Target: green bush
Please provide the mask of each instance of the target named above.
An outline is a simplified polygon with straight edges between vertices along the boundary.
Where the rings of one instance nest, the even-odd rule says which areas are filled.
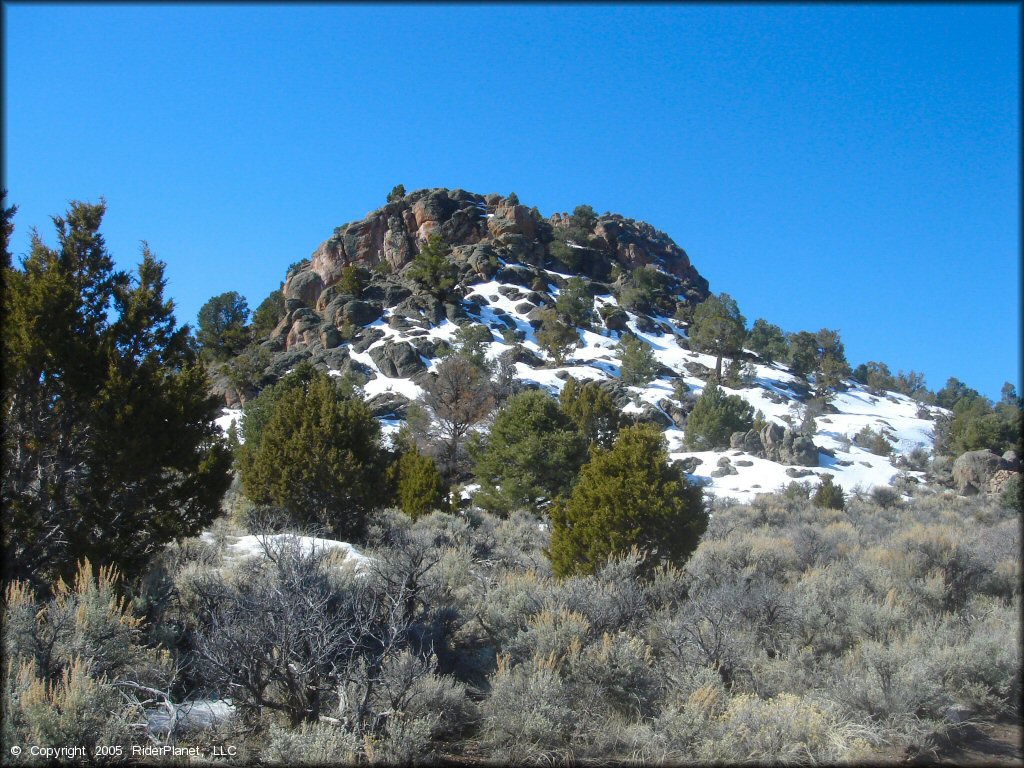
[[[422,246],[419,253],[415,256],[407,270],[407,276],[438,298],[444,300],[455,286],[458,278],[458,268],[450,258],[451,248],[438,234],[432,234]]]
[[[712,382],[708,382],[687,420],[685,432],[685,445],[689,450],[700,451],[728,447],[730,437],[733,432],[751,430],[753,423],[753,408],[737,395],[726,395]]]
[[[759,317],[754,323],[750,331],[747,341],[748,347],[768,363],[785,360],[787,355],[788,349],[785,336],[779,326],[770,323]]]
[[[553,571],[561,576],[577,573],[592,573],[603,566],[607,559],[636,547],[650,555],[648,570],[659,560],[680,564],[692,553],[707,525],[700,487],[690,487],[681,469],[669,464],[663,436],[652,427],[641,425],[623,429],[610,450],[596,452],[580,472],[579,480],[566,500],[555,504],[551,516],[551,540],[549,551]]]
[[[448,506],[448,495],[446,487],[434,461],[421,453],[414,446],[396,461],[392,468],[395,479],[395,497],[400,508],[414,520],[436,509],[445,511]]]
[[[816,507],[841,510],[845,508],[845,498],[842,488],[834,483],[831,475],[825,475],[822,479],[812,498],[812,502]]]
[[[659,365],[651,347],[647,342],[632,334],[623,334],[618,346],[621,362],[621,376],[622,383],[628,386],[645,386],[653,380]]]
[[[561,289],[555,303],[555,309],[573,325],[583,328],[589,327],[594,312],[594,301],[589,291],[586,281],[579,277],[573,277],[568,280],[565,287]]]

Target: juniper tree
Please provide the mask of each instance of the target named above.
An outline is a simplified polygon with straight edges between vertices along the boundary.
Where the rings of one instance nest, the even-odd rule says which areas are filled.
[[[543,501],[552,499],[569,488],[586,456],[587,446],[574,424],[559,408],[557,401],[543,391],[529,390],[512,396],[496,417],[486,440],[477,443],[472,449],[476,478],[481,486],[476,498],[477,502],[486,509],[503,514],[519,509],[534,511]]]
[[[590,574],[601,568],[611,556],[624,553],[635,547],[647,553],[645,568],[648,572],[659,562],[682,564],[695,549],[708,523],[701,489],[689,485],[683,472],[678,466],[669,464],[664,436],[649,424],[623,428],[611,449],[597,451],[581,470],[579,478],[568,498],[555,504],[551,513],[551,541],[547,552],[555,575]]]
[[[594,307],[594,301],[587,287],[586,281],[578,277],[573,277],[568,280],[566,285],[559,293],[555,303],[555,309],[572,324],[584,328],[590,325]]]
[[[38,585],[72,573],[78,560],[87,557],[97,565],[116,564],[133,577],[157,549],[173,538],[197,534],[219,511],[219,502],[228,484],[229,453],[213,421],[219,411],[186,327],[177,327],[172,302],[164,297],[164,266],[144,243],[136,275],[115,270],[100,229],[106,205],[72,202],[66,217],[54,217],[59,246],[53,250],[34,232],[30,252],[19,268],[4,267],[3,318],[3,384],[4,428],[2,491],[5,577],[26,577]]]
[[[440,472],[433,460],[413,446],[409,450],[404,452],[391,467],[395,485],[395,498],[402,511],[415,519],[436,509],[447,510],[447,491]]]
[[[628,386],[644,387],[653,380],[658,369],[658,362],[649,343],[630,333],[623,335],[618,345],[621,362],[621,377],[622,383]]]
[[[285,304],[282,292],[279,287],[269,294],[259,305],[253,314],[251,327],[254,338],[260,340],[268,338],[277,325],[285,315]]]
[[[549,309],[541,311],[541,327],[536,334],[538,343],[553,359],[557,365],[563,365],[568,357],[579,345],[579,336],[576,329],[562,321],[557,312]]]
[[[298,526],[322,528],[341,538],[357,539],[362,535],[367,514],[382,502],[381,488],[384,484],[383,456],[379,441],[380,427],[361,399],[346,393],[326,374],[316,372],[304,386],[296,386],[273,403],[256,443],[245,442],[242,447],[244,458],[239,463],[242,486],[246,495],[256,503],[272,505],[285,511],[291,523]]]
[[[715,380],[720,384],[722,380],[722,361],[724,356],[733,356],[740,352],[746,336],[745,320],[741,314],[735,301],[726,293],[711,295],[694,310],[693,322],[688,329],[688,334],[692,342],[698,349],[716,355]]]
[[[198,324],[197,339],[204,353],[213,359],[222,360],[240,352],[249,342],[249,334],[246,326],[249,315],[249,311],[246,299],[235,291],[229,291],[211,298],[203,305],[198,314]]]
[[[736,395],[726,395],[714,382],[709,382],[703,390],[687,420],[685,431],[685,444],[688,449],[697,451],[728,447],[730,437],[733,432],[750,430],[753,424],[753,408],[744,400]]]
[[[622,424],[622,414],[615,405],[607,390],[594,381],[578,382],[570,376],[561,390],[559,400],[561,409],[573,422],[588,444],[607,448],[611,446]]]
[[[407,270],[407,276],[438,298],[444,300],[457,283],[458,271],[456,265],[450,259],[451,247],[437,234],[431,234],[422,246],[419,253],[415,256]]]
[[[815,507],[842,510],[845,506],[845,500],[844,493],[841,487],[835,484],[831,475],[826,474],[822,479],[812,498],[812,502]]]
[[[785,360],[788,351],[785,336],[779,326],[770,323],[759,317],[754,323],[749,334],[748,343],[750,349],[757,354],[768,363]]]

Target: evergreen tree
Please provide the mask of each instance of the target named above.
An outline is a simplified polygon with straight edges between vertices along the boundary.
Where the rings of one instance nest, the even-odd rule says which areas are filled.
[[[481,487],[475,499],[483,508],[506,515],[516,509],[535,510],[540,503],[566,491],[571,485],[586,456],[587,447],[575,425],[560,409],[557,402],[543,391],[528,390],[512,396],[496,417],[486,440],[475,445],[471,450],[475,463],[475,476]]]
[[[685,444],[689,450],[702,451],[728,447],[730,436],[737,431],[747,431],[753,427],[753,409],[746,401],[736,395],[726,395],[714,382],[709,382],[703,390],[687,420],[685,432]]]
[[[240,464],[240,477],[245,494],[256,503],[272,505],[286,511],[290,523],[303,527],[320,527],[341,538],[352,540],[362,536],[368,512],[382,501],[380,492],[384,479],[383,456],[379,442],[380,428],[362,400],[345,393],[325,374],[316,371],[305,386],[295,386],[276,399],[254,446],[245,441],[241,451],[248,456]],[[247,436],[251,424],[242,423]]]
[[[588,205],[583,204],[575,207],[572,213],[572,221],[573,225],[587,232],[592,231],[596,225],[597,221],[597,217],[596,213],[592,207]]]
[[[286,313],[285,308],[285,302],[280,288],[270,293],[259,305],[253,314],[251,328],[254,339],[259,340],[267,339]]]
[[[816,346],[815,379],[816,396],[826,398],[840,388],[843,380],[851,374],[845,355],[844,348],[837,331],[822,328],[815,336]]]
[[[235,291],[229,291],[214,297],[207,301],[199,311],[197,339],[204,353],[213,359],[222,360],[239,353],[249,343],[249,335],[246,327],[249,311],[246,299]]]
[[[579,382],[570,376],[561,390],[559,400],[561,409],[573,422],[587,443],[605,448],[611,447],[622,424],[622,416],[607,390],[594,381]]]
[[[735,301],[726,292],[716,295],[711,295],[694,310],[693,322],[688,330],[689,339],[700,350],[716,355],[715,381],[720,384],[722,380],[722,360],[724,356],[734,356],[738,354],[746,337],[745,320],[741,314]]]
[[[886,362],[868,361],[857,366],[850,375],[853,379],[865,385],[872,393],[879,394],[884,391],[896,391],[897,383]]]
[[[403,199],[406,195],[405,185],[399,184],[393,187],[387,198],[387,202],[395,202]]]
[[[395,497],[400,508],[414,520],[434,510],[446,510],[448,506],[447,489],[434,461],[413,447],[402,454],[392,467],[395,483]]]
[[[961,399],[982,397],[977,390],[969,387],[958,379],[954,377],[950,377],[942,388],[936,393],[935,402],[940,407],[952,410]]]
[[[842,488],[834,483],[831,475],[826,474],[822,479],[812,498],[813,505],[820,508],[843,510],[845,506],[845,497]]]
[[[628,386],[644,387],[653,380],[659,367],[651,346],[643,340],[633,334],[627,333],[621,337],[618,347],[620,352],[621,366],[620,374],[622,383]]]
[[[415,256],[407,270],[407,275],[436,297],[443,300],[457,283],[458,273],[457,266],[450,259],[451,247],[437,234],[432,234],[422,246],[420,252]]]
[[[137,275],[115,271],[99,228],[106,206],[72,202],[66,218],[54,217],[60,247],[51,250],[36,233],[21,269],[5,267],[3,302],[3,401],[5,418],[2,491],[5,578],[27,578],[41,584],[73,573],[76,561],[87,557],[96,564],[115,564],[133,576],[163,544],[176,537],[195,535],[218,513],[220,500],[227,486],[230,455],[214,424],[219,405],[208,393],[208,382],[191,343],[188,327],[177,327],[171,301],[164,299],[164,266],[144,245]]]
[[[6,207],[7,195],[6,189],[0,192],[0,239],[0,258],[2,261],[0,268],[6,269],[11,266],[10,239],[14,229],[14,216],[18,210],[16,206]]]
[[[652,555],[645,563],[648,573],[658,561],[682,564],[695,549],[708,524],[708,515],[704,509],[701,488],[689,486],[682,469],[669,463],[664,439],[659,431],[647,424],[623,428],[611,450],[599,450],[581,470],[579,479],[568,498],[555,504],[551,514],[551,538],[548,554],[554,573],[559,576],[593,573],[601,568],[610,556],[624,553],[635,547]]]
[[[356,298],[361,298],[365,280],[364,270],[354,264],[349,264],[342,267],[338,284],[340,289],[344,294],[348,294]]]
[[[804,331],[800,331],[788,336],[789,349],[788,364],[792,373],[797,376],[805,378],[814,372],[817,360],[817,341],[814,334]]]
[[[573,277],[568,280],[566,285],[559,293],[555,303],[555,309],[573,325],[583,328],[589,327],[593,313],[594,301],[590,293],[585,280],[579,277]]]
[[[579,338],[578,331],[573,327],[563,322],[554,310],[550,309],[541,311],[541,328],[536,333],[537,342],[553,359],[556,365],[563,365],[568,357],[579,345]]]
[[[749,334],[748,343],[750,349],[768,363],[785,360],[787,355],[788,349],[785,336],[779,326],[770,323],[759,317],[754,323]]]

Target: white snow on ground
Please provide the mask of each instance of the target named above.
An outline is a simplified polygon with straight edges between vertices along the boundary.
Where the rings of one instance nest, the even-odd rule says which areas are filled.
[[[165,735],[174,732],[208,729],[234,715],[235,707],[229,700],[221,699],[214,700],[200,699],[175,705],[170,703],[166,706],[147,710],[146,715],[147,725],[149,732],[158,735]]]
[[[265,557],[267,547],[273,549],[289,542],[294,541],[303,553],[310,554],[315,552],[336,551],[343,555],[344,562],[351,565],[358,571],[364,569],[371,559],[360,552],[350,543],[335,540],[290,534],[243,535],[226,545],[224,555],[225,561],[238,560],[250,557]],[[215,537],[209,532],[204,532],[200,538],[208,543],[215,544]]]
[[[236,433],[240,441],[242,441],[241,430],[240,431],[241,423],[242,409],[238,408],[234,409],[224,408],[221,416],[215,419],[215,423],[222,432],[227,436],[233,423],[236,427]]]

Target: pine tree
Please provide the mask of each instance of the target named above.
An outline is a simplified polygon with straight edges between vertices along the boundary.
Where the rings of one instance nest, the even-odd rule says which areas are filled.
[[[448,506],[447,489],[434,461],[429,457],[421,453],[414,447],[403,453],[393,466],[396,500],[400,508],[414,520],[434,510],[446,510]]]
[[[158,548],[173,538],[197,534],[219,510],[219,502],[227,486],[230,455],[213,422],[218,410],[186,327],[176,327],[172,302],[164,298],[164,265],[144,246],[137,276],[115,271],[99,229],[106,206],[73,202],[66,218],[54,217],[60,248],[51,250],[35,232],[22,269],[4,268],[3,399],[5,414],[3,488],[5,576],[31,579],[41,584],[72,573],[77,561],[87,557],[96,564],[116,564],[130,576],[138,572]]]
[[[292,386],[274,400],[256,442],[249,442],[251,426],[247,419],[242,423],[246,441],[241,449],[245,456],[239,464],[242,487],[247,496],[257,503],[272,505],[284,510],[292,524],[302,527],[320,527],[344,539],[357,539],[363,534],[367,513],[382,501],[380,489],[384,484],[384,469],[379,426],[361,399],[346,393],[325,374],[316,371],[304,386]]]
[[[587,447],[572,421],[562,412],[554,399],[542,391],[530,390],[512,396],[495,418],[486,441],[476,444],[471,450],[475,463],[475,475],[481,486],[475,500],[484,508],[504,515],[517,509],[535,510],[540,503],[566,491],[572,484],[579,469],[586,457]]]
[[[618,345],[620,353],[621,365],[621,380],[624,385],[643,387],[652,381],[659,367],[651,346],[643,340],[632,334],[628,333],[623,335]]]
[[[682,564],[695,549],[707,526],[708,516],[704,509],[701,489],[689,485],[682,470],[669,464],[664,437],[648,424],[623,428],[612,450],[599,450],[583,468],[570,496],[565,501],[556,503],[551,512],[551,538],[548,554],[554,573],[559,576],[594,573],[613,555],[624,553],[635,547],[650,554],[645,566],[648,572],[660,561]]]
[[[812,498],[812,502],[816,507],[840,510],[843,510],[845,506],[845,497],[842,488],[834,483],[831,475],[825,474]]]
[[[700,350],[716,355],[715,381],[721,383],[722,379],[722,360],[724,356],[734,356],[740,352],[746,336],[745,320],[741,314],[735,301],[726,293],[711,295],[694,310],[693,322],[687,331],[692,343]]]

